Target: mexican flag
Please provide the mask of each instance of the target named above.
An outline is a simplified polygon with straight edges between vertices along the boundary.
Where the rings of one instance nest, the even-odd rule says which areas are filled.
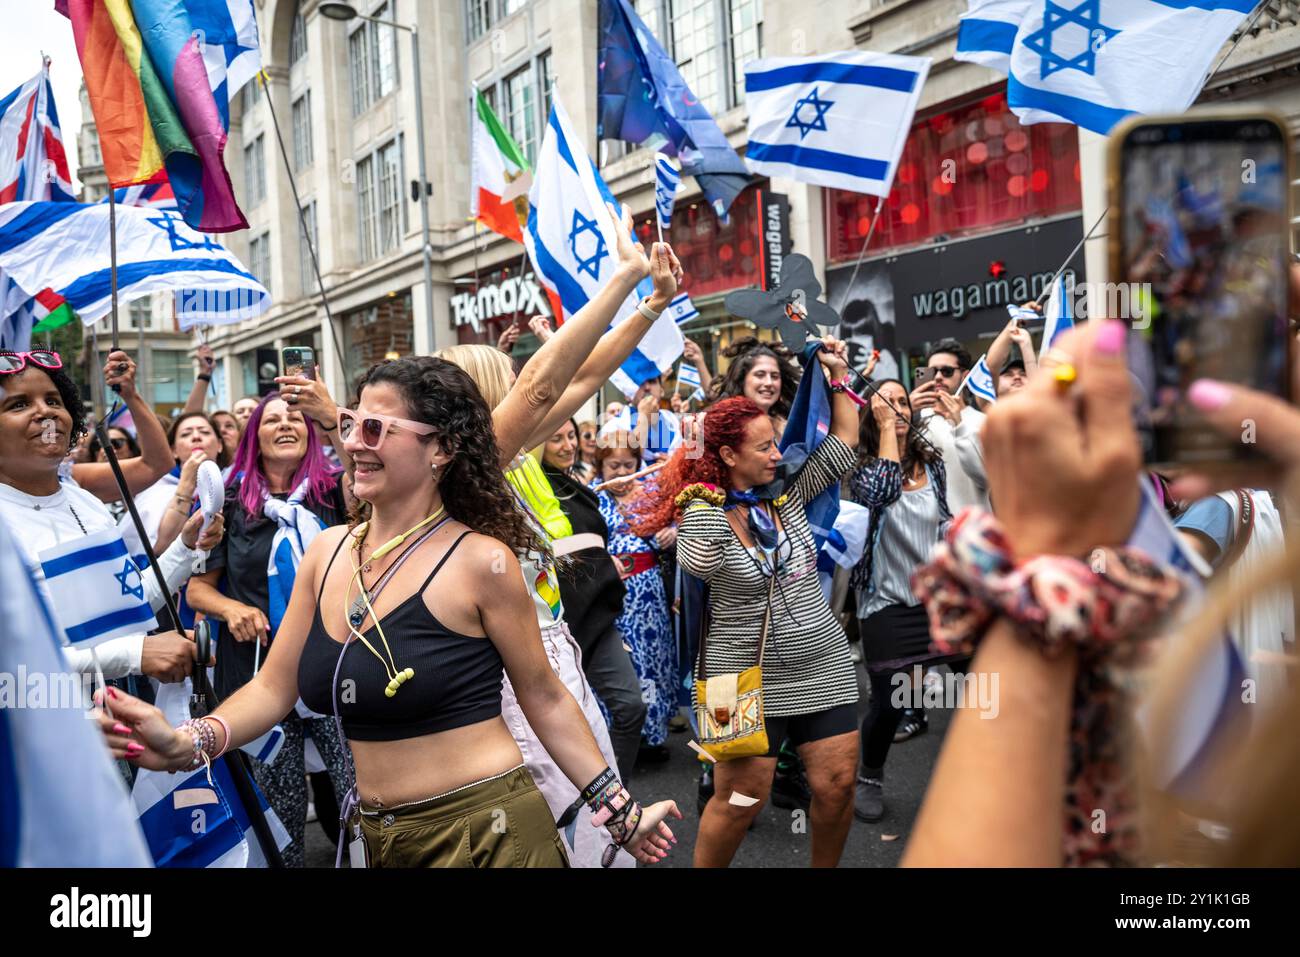
[[[532,182],[531,172],[520,148],[505,130],[481,92],[475,90],[475,107],[471,129],[472,155],[471,211],[473,218],[488,228],[517,242],[523,242],[522,229],[527,220],[528,210],[527,196]]]
[[[33,315],[37,321],[32,330],[34,333],[52,330],[72,322],[78,318],[76,313],[63,297],[47,287],[36,294],[32,301]]]

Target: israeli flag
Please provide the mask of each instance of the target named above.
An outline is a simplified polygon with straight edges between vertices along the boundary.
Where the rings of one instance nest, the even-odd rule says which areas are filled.
[[[1044,307],[1045,323],[1042,344],[1044,350],[1051,347],[1059,336],[1074,326],[1070,297],[1070,292],[1067,288],[1064,275],[1057,278],[1050,295]]]
[[[958,390],[969,389],[971,393],[990,402],[996,402],[997,398],[992,375],[987,362],[987,355],[982,355],[967,375]]]
[[[655,197],[656,213],[660,230],[669,230],[676,194],[679,190],[681,182],[681,175],[673,165],[669,157],[657,151],[654,156],[656,176]]]
[[[524,241],[539,281],[562,307],[562,321],[571,318],[612,279],[617,265],[617,235],[604,205],[608,202],[621,209],[584,149],[559,100],[555,96],[529,194],[530,207]],[[609,381],[625,395],[633,395],[640,384],[668,372],[681,354],[683,337],[672,317],[666,312],[661,315]],[[616,326],[634,312],[638,300],[652,291],[648,277],[621,305],[610,327]]]
[[[206,768],[178,774],[139,770],[132,793],[141,828],[157,867],[263,867],[268,866],[226,764],[223,760],[211,764],[211,783]],[[173,725],[189,717],[187,683],[160,685],[156,703]],[[255,792],[280,851],[290,843],[289,834],[254,783]]]
[[[0,867],[150,867],[151,861],[122,778],[113,765],[96,723],[86,720],[88,692],[81,676],[70,673],[61,649],[62,633],[13,537],[17,531],[0,522],[0,656]]]
[[[954,59],[980,64],[997,70],[1005,74],[1009,71],[1010,59],[1019,25],[1025,18],[1031,4],[1030,0],[968,0],[968,10],[959,19],[957,46]]]
[[[931,59],[851,50],[812,57],[779,57],[754,60],[745,66],[746,104],[750,113],[746,164],[754,173],[880,196],[888,194],[931,63]]]
[[[113,526],[52,547],[41,552],[39,558],[51,599],[65,625],[66,643],[69,647],[90,648],[114,638],[146,632],[158,626],[146,597],[140,571],[131,559],[117,527]]]
[[[678,294],[671,302],[667,310],[678,326],[693,319],[699,318],[699,312],[694,306],[688,294],[683,292]]]
[[[1017,30],[1009,61],[1007,91],[1009,107],[1026,123],[1049,121],[1069,122],[1103,135],[1128,114],[1182,113],[1200,93],[1214,59],[1226,41],[1257,4],[1257,0],[1070,0],[1029,3]]]
[[[1012,318],[1016,319],[1022,324],[1028,322],[1035,321],[1039,318],[1039,314],[1033,309],[1009,303],[1006,307],[1009,314]]]
[[[679,384],[698,389],[701,384],[700,374],[697,368],[692,364],[683,362],[679,368],[678,379]]]

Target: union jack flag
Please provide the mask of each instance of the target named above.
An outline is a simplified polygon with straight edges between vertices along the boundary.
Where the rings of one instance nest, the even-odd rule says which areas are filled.
[[[41,72],[0,100],[0,204],[18,201],[74,200],[69,171],[49,75],[49,59],[45,58]]]

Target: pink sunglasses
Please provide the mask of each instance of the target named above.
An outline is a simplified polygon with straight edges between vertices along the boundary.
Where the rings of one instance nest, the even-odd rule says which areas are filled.
[[[359,427],[361,444],[372,452],[379,450],[391,428],[395,426],[422,435],[429,435],[435,432],[435,428],[423,423],[376,413],[372,413],[362,416],[350,410],[339,408],[338,413],[338,424],[340,437],[346,442]]]
[[[54,370],[61,369],[63,365],[61,358],[57,352],[42,350],[24,352],[0,352],[0,374],[7,374],[18,373],[30,363],[46,370]]]

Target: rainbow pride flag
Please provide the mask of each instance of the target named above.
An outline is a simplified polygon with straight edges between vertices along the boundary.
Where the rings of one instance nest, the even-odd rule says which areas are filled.
[[[230,97],[261,68],[252,0],[56,0],[56,8],[70,18],[96,123],[106,172],[113,187],[169,181],[186,224],[206,232],[227,232],[248,227],[222,158],[228,137]]]

